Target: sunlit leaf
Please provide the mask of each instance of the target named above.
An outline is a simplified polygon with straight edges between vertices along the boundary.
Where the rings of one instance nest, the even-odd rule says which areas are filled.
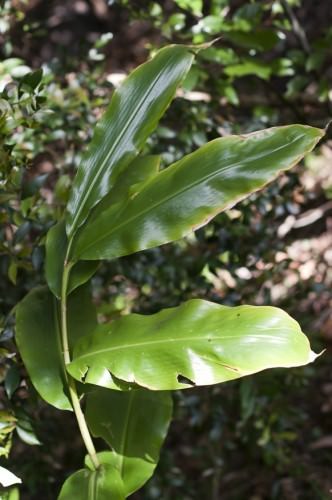
[[[7,469],[1,466],[0,467],[0,483],[3,487],[7,487],[11,486],[15,484],[18,484],[22,482],[20,478],[17,477],[17,476]]]
[[[90,223],[85,224],[73,246],[71,259],[75,261],[79,259],[110,259],[173,241],[204,225],[218,213],[230,207],[274,179],[277,175],[297,164],[309,150],[310,152],[325,132],[319,129],[300,125],[292,125],[283,127],[277,127],[242,136],[231,136],[214,140],[156,175],[144,186],[134,198],[128,200],[120,209],[118,205],[105,210]]]
[[[300,366],[311,362],[315,357],[310,348],[308,340],[302,332],[298,323],[283,311],[277,308],[252,306],[226,307],[202,300],[194,299],[174,308],[167,309],[150,316],[132,314],[110,323],[98,326],[94,333],[80,340],[75,347],[73,362],[67,367],[70,374],[79,380],[103,386],[103,372],[110,372],[120,379],[140,385],[153,390],[168,390],[186,388],[196,385],[210,385],[242,377],[268,368]]]
[[[114,184],[118,176],[130,163],[139,152],[173,98],[177,88],[185,76],[191,65],[194,57],[193,50],[188,47],[177,45],[165,47],[156,53],[152,60],[142,65],[132,72],[119,89],[115,91],[108,109],[95,128],[94,136],[77,172],[68,206],[67,223],[67,233],[71,236],[86,219],[90,211],[103,197],[107,195]]]

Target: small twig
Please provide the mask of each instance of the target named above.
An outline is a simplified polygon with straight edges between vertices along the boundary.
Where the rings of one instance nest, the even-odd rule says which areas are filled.
[[[306,54],[309,55],[311,54],[311,48],[305,31],[301,25],[297,17],[288,2],[288,0],[279,0],[285,12],[288,16],[291,22],[294,32],[298,39],[301,46]],[[327,110],[330,115],[332,114],[332,104],[329,98],[327,100]],[[312,70],[318,83],[321,77],[317,70]]]
[[[311,50],[310,44],[309,44],[305,31],[302,27],[297,17],[289,4],[287,0],[280,0],[280,2],[284,10],[288,16],[291,22],[294,32],[298,39],[304,51],[308,54],[310,54]]]

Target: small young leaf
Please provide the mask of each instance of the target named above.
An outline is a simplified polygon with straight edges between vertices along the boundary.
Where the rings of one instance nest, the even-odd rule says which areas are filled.
[[[42,79],[43,75],[43,71],[42,69],[38,69],[38,70],[25,74],[20,80],[20,84],[22,85],[23,84],[27,86],[32,90],[35,90],[40,83]]]
[[[11,365],[6,375],[4,384],[7,395],[10,400],[12,396],[18,387],[20,382],[20,376],[18,368],[14,363],[13,365]]]
[[[21,479],[17,477],[17,476],[7,469],[1,466],[0,467],[0,484],[5,488],[13,485],[22,483]]]
[[[36,435],[32,425],[29,419],[25,417],[23,418],[19,418],[16,425],[16,430],[18,434],[18,435],[23,442],[31,446],[37,446],[41,445],[41,443]]]

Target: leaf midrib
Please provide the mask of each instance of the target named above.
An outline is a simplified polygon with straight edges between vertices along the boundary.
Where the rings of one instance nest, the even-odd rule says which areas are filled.
[[[216,176],[220,174],[220,169],[203,177],[189,185],[187,183],[186,187],[177,191],[170,196],[163,198],[153,205],[128,218],[123,222],[114,227],[109,231],[102,234],[99,238],[95,237],[92,243],[85,246],[81,254],[86,253],[89,249],[107,238],[122,227],[128,225],[140,217],[151,211],[153,211],[161,205],[168,202],[178,196],[180,196],[187,191],[193,189],[198,185],[212,179]],[[222,172],[225,173],[234,168],[240,165],[267,157],[272,153],[269,151],[266,153],[250,157],[250,159],[244,159],[243,161],[234,163],[227,166]],[[305,134],[302,134],[290,142],[273,150],[274,153],[283,149],[289,146],[305,136]],[[167,168],[152,179],[151,182],[155,181],[158,176],[169,170]],[[140,194],[140,195],[144,194],[144,189]],[[150,186],[147,183],[146,189]],[[168,167],[172,169],[172,166]]]
[[[104,169],[106,164],[111,157],[118,146],[120,142],[130,128],[132,124],[132,117],[136,117],[137,112],[145,100],[147,95],[150,93],[151,89],[157,85],[163,72],[164,67],[162,68],[152,82],[145,93],[138,102],[131,113],[124,127],[113,143],[112,147],[108,151],[108,152],[99,169],[97,174],[89,185],[88,189],[81,202],[77,210],[73,219],[72,225],[72,229],[71,233],[74,231],[76,223],[84,207],[86,202],[95,186],[99,181],[100,176]]]
[[[98,471],[91,471],[89,476],[88,483],[88,496],[89,500],[97,500],[98,490],[98,476],[97,478]]]
[[[89,353],[80,355],[74,358],[73,360],[74,364],[77,360],[89,357],[108,352],[126,349],[159,344],[164,344],[185,342],[189,342],[196,341],[194,342],[209,341],[210,339],[212,345],[212,341],[219,340],[229,340],[241,338],[245,337],[242,335],[236,335],[234,336],[221,336],[194,337],[187,337],[172,339],[164,339],[152,340],[147,342],[143,342],[128,344],[123,343],[119,346],[109,347],[93,351],[90,349]],[[281,340],[281,338],[279,337],[268,335],[250,335],[250,339],[260,339]],[[283,327],[282,330],[284,332],[288,331],[290,332],[294,332],[294,328],[287,327]],[[280,328],[269,328],[263,330],[280,330]]]
[[[124,469],[124,465],[125,451],[128,439],[128,430],[131,410],[133,402],[133,398],[134,396],[133,391],[132,391],[129,396],[129,400],[127,408],[127,411],[125,419],[123,426],[123,431],[119,448],[119,452],[115,451],[119,456],[119,467],[121,478],[124,479],[124,475],[123,473]]]

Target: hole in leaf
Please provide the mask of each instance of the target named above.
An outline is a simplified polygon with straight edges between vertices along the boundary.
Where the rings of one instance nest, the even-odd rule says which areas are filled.
[[[88,375],[88,372],[90,367],[86,367],[86,368],[85,372],[81,375],[81,382],[84,383],[85,383],[87,375]]]
[[[131,382],[128,382],[115,376],[110,370],[106,370],[108,371],[108,373],[116,386],[118,386],[120,390],[127,391],[134,389],[135,389],[138,387],[135,381]]]
[[[177,377],[177,381],[180,383],[193,386],[197,385],[193,382],[193,381],[186,377],[180,374]]]

